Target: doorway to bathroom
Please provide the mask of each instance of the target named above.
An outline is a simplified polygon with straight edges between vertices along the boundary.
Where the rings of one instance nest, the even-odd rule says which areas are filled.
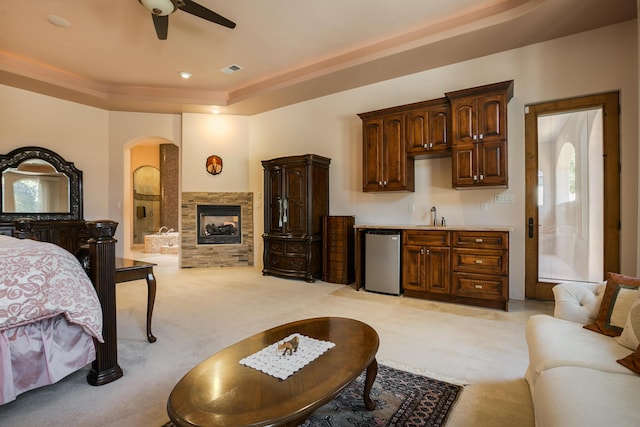
[[[179,155],[177,146],[170,143],[157,143],[149,141],[145,141],[131,148],[130,157],[132,212],[131,224],[132,230],[131,251],[139,258],[147,259],[151,256],[172,255],[175,259],[179,250],[180,242],[178,217],[179,213]]]

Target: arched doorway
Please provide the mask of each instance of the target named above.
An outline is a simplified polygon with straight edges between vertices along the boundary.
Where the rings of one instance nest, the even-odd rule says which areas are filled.
[[[134,253],[144,252],[145,235],[157,234],[161,227],[165,230],[172,229],[177,233],[179,229],[179,208],[180,204],[179,177],[179,147],[167,139],[155,137],[143,137],[130,142],[125,151],[125,191],[124,230],[125,240],[124,245],[126,257],[135,258]],[[171,251],[172,256],[177,252],[177,247]]]

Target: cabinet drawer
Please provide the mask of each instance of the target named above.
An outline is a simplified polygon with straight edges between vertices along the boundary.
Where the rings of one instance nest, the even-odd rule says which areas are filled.
[[[403,245],[428,246],[449,246],[450,237],[450,233],[446,231],[419,231],[409,230],[403,232]]]
[[[508,286],[507,277],[484,275],[477,275],[461,273],[453,273],[453,291],[456,296],[476,298],[487,299],[501,299],[505,297],[505,292]]]
[[[455,248],[453,252],[453,270],[463,272],[486,274],[506,275],[508,267],[507,251],[497,251],[462,249]]]
[[[495,249],[508,249],[508,232],[484,232],[462,231],[453,231],[453,246],[459,248]]]
[[[283,255],[274,253],[270,253],[268,256],[268,264],[270,268],[285,271],[305,271],[306,267],[306,256],[302,255],[296,255],[292,256],[288,255]]]
[[[306,255],[307,251],[307,244],[302,242],[285,242],[284,245],[284,252],[288,254],[301,254]]]

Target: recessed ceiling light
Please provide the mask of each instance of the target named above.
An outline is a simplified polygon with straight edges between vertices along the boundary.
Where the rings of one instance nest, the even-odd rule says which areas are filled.
[[[244,68],[236,64],[232,64],[220,70],[221,71],[226,74],[230,74],[234,73],[243,69]]]
[[[191,73],[185,71],[181,71],[179,74],[181,78],[185,79],[189,79],[192,75]]]
[[[70,22],[67,20],[59,16],[55,15],[49,15],[48,14],[47,19],[50,23],[59,27],[65,28],[70,26]]]

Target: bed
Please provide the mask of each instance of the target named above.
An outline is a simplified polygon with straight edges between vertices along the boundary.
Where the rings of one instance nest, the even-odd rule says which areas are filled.
[[[27,239],[23,240],[7,236],[0,236],[0,332],[0,377],[2,381],[0,392],[0,404],[13,400],[20,394],[34,388],[54,383],[94,361],[96,356],[94,339],[104,344],[102,333],[102,310],[95,290],[88,276],[75,256],[54,244]]]
[[[94,237],[80,254],[80,259],[59,246],[49,243],[0,235],[0,379],[0,405],[14,400],[18,395],[32,389],[54,383],[92,362],[92,366],[87,378],[89,384],[102,385],[121,377],[122,371],[117,363],[115,327],[114,268],[115,256],[114,251],[115,241],[112,237],[116,222],[86,222]],[[29,235],[23,231],[15,233],[24,237]]]

